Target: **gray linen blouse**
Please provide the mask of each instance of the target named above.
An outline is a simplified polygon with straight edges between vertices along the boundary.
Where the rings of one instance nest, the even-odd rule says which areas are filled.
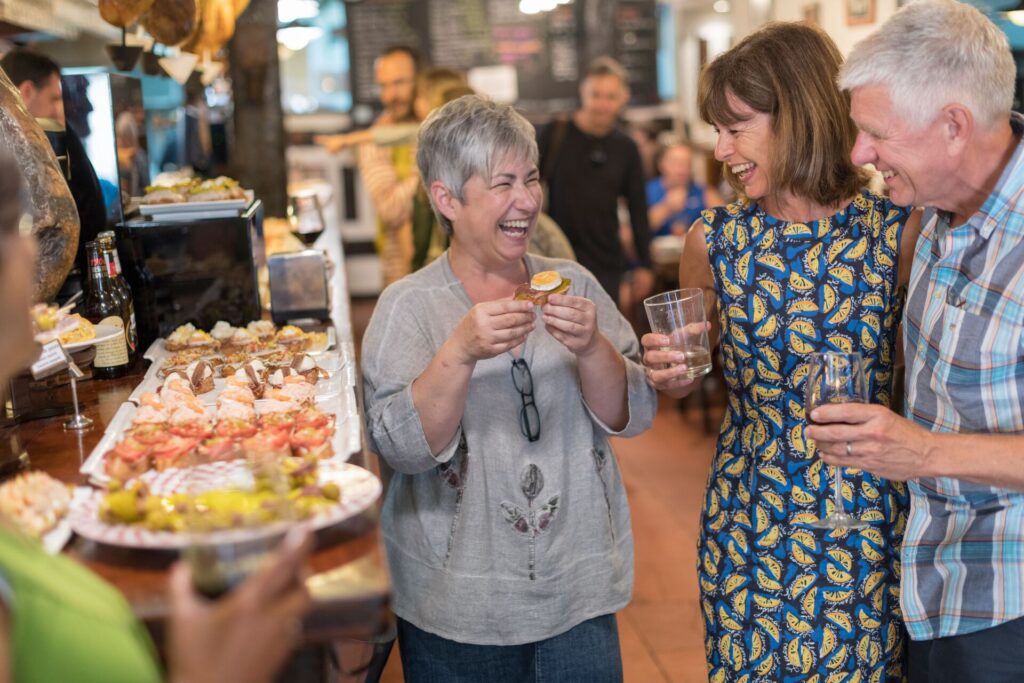
[[[423,630],[458,642],[486,645],[518,645],[553,637],[592,617],[615,612],[628,604],[633,584],[633,544],[626,495],[607,436],[634,436],[651,426],[657,399],[639,363],[640,348],[634,332],[591,274],[574,262],[527,255],[524,260],[530,273],[553,269],[572,279],[570,293],[594,300],[601,332],[625,355],[630,419],[623,431],[613,432],[592,413],[582,397],[575,356],[546,332],[540,319],[522,351],[530,367],[541,424],[540,440],[531,443],[520,431],[521,398],[511,378],[512,354],[479,361],[473,371],[460,430],[437,457],[432,455],[412,399],[411,386],[473,304],[450,268],[447,253],[423,269],[388,287],[379,299],[363,342],[363,369],[367,426],[372,448],[395,470],[383,502],[382,529],[392,575],[395,613]]]

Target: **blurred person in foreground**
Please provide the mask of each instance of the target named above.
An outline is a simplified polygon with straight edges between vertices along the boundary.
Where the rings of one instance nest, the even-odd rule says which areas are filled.
[[[1011,111],[1017,70],[1005,34],[976,8],[949,0],[928,0],[908,5],[853,49],[839,81],[851,93],[853,118],[860,130],[853,153],[854,163],[873,163],[881,172],[896,204],[926,206],[914,259],[904,321],[906,369],[905,419],[879,406],[840,405],[816,409],[811,433],[830,463],[909,482],[911,509],[902,551],[902,606],[910,640],[911,681],[995,683],[1024,680],[1024,440],[1024,157],[1024,117]]]
[[[537,136],[543,180],[548,184],[549,206],[547,212],[565,233],[580,263],[592,272],[616,303],[627,264],[627,255],[620,237],[619,204],[620,198],[626,202],[638,266],[633,273],[641,288],[649,288],[653,280],[649,256],[649,233],[642,161],[635,142],[626,134],[616,128],[619,117],[629,100],[628,74],[619,63],[608,57],[599,57],[590,64],[579,88],[581,107],[570,116],[558,118],[540,130]]]
[[[403,669],[408,681],[622,681],[622,669],[615,613],[628,603],[632,588],[633,547],[625,492],[608,437],[633,435],[650,427],[655,409],[655,395],[644,379],[636,338],[596,279],[577,263],[528,254],[527,245],[542,207],[534,128],[511,107],[468,95],[435,110],[421,127],[416,160],[439,221],[452,239],[448,250],[429,265],[387,288],[378,301],[363,344],[367,430],[374,448],[395,471],[385,495],[381,521],[392,577]],[[551,295],[538,310],[533,301],[513,299],[518,288],[546,270],[549,284],[563,278],[571,280],[568,292]]]
[[[710,679],[780,681],[838,677],[877,681],[902,680],[905,656],[899,602],[899,543],[905,527],[907,498],[904,484],[850,471],[846,512],[871,524],[861,530],[817,530],[807,525],[834,511],[830,473],[805,434],[804,391],[808,353],[830,351],[861,352],[867,361],[870,401],[887,405],[890,399],[898,327],[918,217],[866,189],[867,174],[851,163],[849,153],[856,135],[847,98],[834,83],[843,58],[833,42],[822,30],[803,23],[771,23],[749,36],[704,68],[698,86],[700,117],[718,130],[715,154],[741,198],[737,202],[706,211],[689,231],[680,269],[681,285],[704,289],[712,348],[720,343],[729,398],[705,497],[699,544],[699,573]],[[697,384],[686,378],[683,353],[659,350],[670,340],[650,333],[642,338],[649,375],[655,386],[674,398],[689,394]]]
[[[22,534],[0,516],[0,681],[93,681],[137,683],[163,680],[155,648],[121,593],[66,556],[48,556],[37,541]],[[175,683],[247,683],[271,680],[298,641],[300,620],[310,606],[302,578],[302,566],[310,547],[310,537],[305,534],[289,534],[279,556],[231,594],[213,603],[195,593],[188,568],[181,562],[171,570],[169,591],[170,607],[167,679]],[[17,232],[21,215],[21,175],[12,160],[0,153],[0,293],[0,386],[6,385],[12,375],[30,365],[38,354],[29,313],[36,253],[35,240]]]
[[[698,220],[705,209],[724,204],[723,199],[714,188],[706,187],[693,179],[692,159],[693,155],[691,146],[678,141],[672,141],[660,146],[654,157],[659,176],[648,181],[646,187],[649,221],[653,236],[684,235],[692,224]]]

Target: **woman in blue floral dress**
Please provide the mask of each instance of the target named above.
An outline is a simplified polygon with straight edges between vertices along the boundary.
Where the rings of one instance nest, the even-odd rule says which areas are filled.
[[[809,24],[769,24],[711,63],[700,77],[700,115],[719,132],[715,154],[741,198],[733,204],[706,211],[689,232],[680,271],[682,285],[704,288],[713,338],[720,346],[729,397],[704,502],[698,559],[709,673],[711,681],[890,681],[904,678],[903,631],[899,609],[899,544],[905,523],[907,498],[904,485],[850,470],[843,492],[845,510],[870,524],[862,530],[829,531],[812,529],[808,524],[832,511],[831,473],[804,437],[803,385],[807,353],[832,350],[861,352],[868,361],[872,402],[889,404],[904,288],[919,219],[866,188],[866,175],[848,160],[856,132],[850,119],[848,99],[834,83],[842,57],[831,39]],[[647,334],[645,363],[653,385],[673,396],[685,396],[695,386],[683,377],[682,358],[661,349],[668,340]]]

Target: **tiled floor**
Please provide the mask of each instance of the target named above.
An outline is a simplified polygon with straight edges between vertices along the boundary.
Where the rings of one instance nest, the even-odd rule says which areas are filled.
[[[630,499],[635,541],[635,588],[632,603],[619,614],[619,626],[626,681],[630,683],[685,683],[706,681],[696,574],[696,537],[702,496],[714,445],[714,437],[703,433],[701,414],[696,407],[682,413],[667,401],[663,402],[653,428],[641,436],[628,440],[617,440],[614,445]],[[399,683],[403,680],[396,648],[382,678],[385,683]],[[358,335],[368,313],[367,304],[357,304],[352,308],[355,327]],[[716,413],[712,422],[716,425],[720,415]]]

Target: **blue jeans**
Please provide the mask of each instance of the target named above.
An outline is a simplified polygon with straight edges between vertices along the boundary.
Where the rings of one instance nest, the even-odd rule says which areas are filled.
[[[615,614],[590,619],[561,634],[545,640],[518,646],[493,646],[465,644],[443,638],[427,632],[399,618],[397,627],[399,648],[406,683],[619,683],[623,681],[622,665]]]

